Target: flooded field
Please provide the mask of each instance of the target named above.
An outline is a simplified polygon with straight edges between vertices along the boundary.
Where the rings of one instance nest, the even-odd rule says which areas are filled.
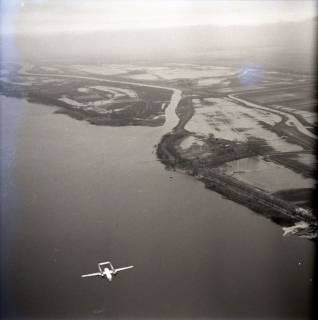
[[[198,99],[194,99],[193,103],[195,108],[195,114],[185,127],[188,131],[205,136],[212,134],[216,138],[220,138],[233,141],[247,142],[249,137],[255,137],[260,139],[277,151],[286,152],[304,150],[301,146],[294,144],[285,141],[284,137],[280,137],[274,132],[263,127],[262,122],[272,126],[280,122],[282,119],[279,115],[271,113],[267,111],[248,108],[235,103],[226,99],[214,98],[208,98],[202,102]]]
[[[314,0],[247,1],[165,0],[77,1],[6,0],[1,2],[0,113],[0,197],[1,209],[0,318],[8,320],[190,320],[310,320],[314,304],[313,293],[317,280],[314,263],[318,229],[318,219],[314,207],[317,126],[315,60],[318,19]]]
[[[297,158],[303,163],[312,167],[315,167],[317,163],[316,159],[316,155],[314,154],[299,154]]]
[[[1,98],[1,150],[5,156],[1,163],[2,188],[2,222],[6,225],[0,237],[6,249],[2,256],[5,294],[4,299],[7,314],[20,318],[124,318],[128,315],[137,318],[187,317],[200,318],[259,318],[284,319],[293,315],[308,320],[312,286],[313,242],[294,236],[283,238],[280,227],[240,205],[204,188],[203,184],[189,176],[165,170],[153,152],[163,133],[177,125],[173,107],[165,128],[94,126],[53,112],[55,108],[11,98]],[[110,285],[99,279],[81,279],[80,275],[95,268],[97,262],[110,258],[115,265],[134,264],[136,269],[120,276]],[[41,274],[41,281],[36,280]]]
[[[182,140],[181,145],[180,143],[180,147],[183,149],[187,149],[190,148],[193,144],[202,145],[203,145],[203,142],[199,139],[195,137],[191,136],[189,136]]]
[[[260,156],[251,158],[242,159],[226,163],[223,168],[226,173],[236,178],[256,187],[270,192],[274,192],[286,189],[310,188],[314,188],[315,182],[313,179],[305,178],[300,174],[298,174],[289,169],[277,164],[263,160]]]

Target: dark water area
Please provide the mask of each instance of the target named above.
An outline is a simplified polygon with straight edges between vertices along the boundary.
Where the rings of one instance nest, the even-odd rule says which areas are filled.
[[[1,280],[4,317],[84,319],[95,318],[189,318],[234,319],[241,318],[288,319],[295,318],[309,319],[313,266],[313,242],[293,236],[284,238],[280,227],[247,209],[204,188],[203,184],[189,176],[165,170],[162,164],[156,160],[154,145],[158,143],[166,128],[119,127],[97,127],[54,112],[54,108],[11,98],[1,97],[1,194],[2,198],[1,213]],[[81,274],[97,272],[97,262],[110,260],[118,267],[132,264],[136,268],[122,273],[111,283],[98,278],[80,278]]]

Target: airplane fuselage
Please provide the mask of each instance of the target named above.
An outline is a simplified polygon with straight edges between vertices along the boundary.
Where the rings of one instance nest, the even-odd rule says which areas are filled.
[[[111,282],[113,278],[113,271],[108,268],[104,268],[103,272],[102,273],[102,277],[106,277],[108,281],[110,281]]]
[[[102,278],[106,278],[110,283],[112,281],[114,276],[119,272],[125,270],[133,268],[133,266],[129,266],[115,269],[111,263],[111,262],[107,261],[109,262],[104,262],[98,263],[98,268],[99,272],[88,274],[82,275],[82,277],[90,277],[101,276]]]

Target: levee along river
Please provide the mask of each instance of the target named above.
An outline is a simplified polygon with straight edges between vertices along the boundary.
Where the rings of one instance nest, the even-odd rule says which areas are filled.
[[[167,128],[125,127],[110,127],[94,126],[54,112],[55,108],[31,103],[20,99],[1,97],[1,151],[2,201],[1,216],[3,229],[2,236],[2,271],[5,315],[21,318],[33,317],[94,318],[137,318],[203,317],[229,319],[241,317],[281,319],[292,318],[309,318],[312,283],[313,244],[307,240],[296,237],[283,238],[281,228],[251,211],[204,188],[203,184],[188,176],[165,170],[162,164],[156,160],[154,145],[158,143]],[[81,274],[94,272],[97,262],[110,260],[117,266],[133,264],[136,268],[120,275],[110,284],[98,279],[80,279]]]

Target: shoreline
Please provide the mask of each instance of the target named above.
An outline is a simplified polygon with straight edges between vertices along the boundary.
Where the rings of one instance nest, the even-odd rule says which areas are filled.
[[[298,223],[305,222],[309,226],[306,231],[302,230],[300,235],[308,237],[313,235],[317,238],[317,220],[310,210],[304,209],[275,195],[244,182],[222,172],[218,166],[230,161],[246,158],[261,154],[260,150],[253,150],[251,141],[249,146],[232,142],[227,140],[209,138],[205,143],[217,149],[216,155],[206,161],[200,161],[203,159],[188,159],[178,152],[178,146],[183,139],[192,134],[184,128],[195,113],[191,95],[184,95],[181,89],[153,85],[91,77],[73,75],[31,74],[27,73],[27,75],[85,79],[111,83],[125,84],[130,86],[154,88],[167,90],[171,92],[170,99],[164,110],[164,116],[156,119],[139,119],[135,117],[124,119],[106,119],[91,113],[89,118],[84,111],[69,107],[66,103],[49,97],[39,96],[29,96],[23,97],[31,101],[60,107],[55,113],[66,114],[78,120],[85,120],[95,125],[124,126],[128,125],[149,126],[161,126],[164,132],[156,150],[157,157],[168,169],[181,170],[204,183],[205,187],[218,193],[226,198],[242,205],[270,219],[283,227],[292,227]],[[276,161],[288,168],[294,166],[294,163],[280,159],[278,155],[268,156],[271,161]],[[227,152],[229,146],[233,152]],[[309,175],[310,171],[304,174]],[[298,169],[303,172],[302,168]]]
[[[183,103],[187,98],[186,96],[180,102],[176,110],[179,120],[178,124],[173,130],[162,137],[157,149],[157,158],[164,164],[168,170],[180,170],[189,175],[204,183],[205,187],[220,194],[226,198],[240,204],[269,219],[276,223],[282,227],[292,227],[303,222],[309,226],[305,229],[293,230],[293,233],[307,238],[315,238],[318,236],[317,229],[318,229],[317,220],[310,210],[306,210],[278,197],[274,194],[259,189],[254,186],[239,180],[222,172],[218,167],[222,163],[252,156],[252,154],[248,155],[248,151],[236,158],[228,154],[229,158],[224,161],[224,156],[219,164],[217,158],[214,163],[203,163],[195,159],[188,159],[182,156],[178,151],[178,146],[181,140],[191,134],[185,128],[186,123],[190,120],[194,113],[194,109],[188,96],[188,102]],[[224,141],[215,141],[215,143],[221,144],[221,149],[225,145]]]
[[[80,107],[74,106],[63,101],[54,95],[49,94],[45,88],[43,94],[40,90],[34,91],[27,88],[12,88],[8,85],[4,85],[1,91],[2,94],[8,97],[23,98],[27,99],[29,102],[42,103],[49,106],[53,105],[61,108],[55,112],[65,114],[78,120],[84,120],[95,125],[122,126],[140,126],[159,127],[165,124],[166,111],[173,100],[173,96],[178,89],[149,84],[144,84],[126,81],[120,81],[112,79],[107,79],[99,77],[92,77],[77,75],[55,74],[20,73],[19,75],[26,76],[62,78],[74,80],[84,80],[121,86],[132,88],[141,94],[141,98],[137,101],[130,101],[130,109],[118,111],[116,109],[105,112],[99,112],[95,110],[91,110]],[[126,102],[118,101],[111,105],[119,105]],[[150,89],[148,93],[144,88]]]

